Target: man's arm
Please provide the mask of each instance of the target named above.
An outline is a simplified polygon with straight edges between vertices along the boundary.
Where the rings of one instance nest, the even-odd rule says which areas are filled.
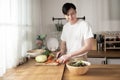
[[[92,50],[93,38],[88,38],[90,39],[85,40],[84,46],[79,50],[76,51],[72,53],[66,54],[60,57],[58,60],[60,63],[64,63],[70,58],[74,56],[80,55],[81,54],[85,54],[83,53],[90,51],[88,50]],[[63,44],[61,47],[64,49],[64,48]],[[65,42],[61,43],[64,44],[64,43]],[[61,50],[62,50],[62,49],[61,48]]]
[[[88,38],[87,40],[86,38],[84,45],[81,49],[67,55],[69,55],[69,57],[70,57],[79,55],[89,51],[90,50],[92,50],[93,42],[93,38]]]
[[[65,41],[61,41],[60,48],[60,52],[63,54],[65,54],[66,50],[66,42]]]
[[[66,42],[65,41],[61,41],[60,48],[60,52],[59,50],[56,54],[56,58],[59,58],[59,55],[61,55],[65,54],[66,50]]]

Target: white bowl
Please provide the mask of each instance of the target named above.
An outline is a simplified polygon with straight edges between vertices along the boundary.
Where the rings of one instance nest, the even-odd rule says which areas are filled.
[[[27,54],[31,57],[35,57],[42,54],[42,53],[46,51],[43,49],[34,49],[36,50],[31,50],[27,51]]]

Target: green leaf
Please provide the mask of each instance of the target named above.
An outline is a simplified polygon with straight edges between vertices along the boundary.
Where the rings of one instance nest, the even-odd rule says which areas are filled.
[[[51,52],[52,51],[47,50],[42,54],[45,55],[48,57]]]

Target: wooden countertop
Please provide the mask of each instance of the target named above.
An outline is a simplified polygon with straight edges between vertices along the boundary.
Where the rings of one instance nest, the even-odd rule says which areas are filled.
[[[89,51],[88,53],[88,57],[91,58],[101,58],[105,57],[110,58],[120,58],[120,50],[116,51],[113,50],[109,51],[104,52],[106,51],[100,51],[92,50],[94,51]]]
[[[77,76],[70,74],[70,73],[66,67],[64,74],[63,79],[64,80],[120,80],[120,65],[92,65],[87,73],[88,74],[83,75],[79,75]]]
[[[51,66],[37,66],[35,65],[35,61],[36,60],[32,59],[27,62],[29,63],[24,64],[13,69],[8,70],[6,74],[4,75],[3,80],[62,80],[63,73],[64,71],[64,66],[66,65]]]
[[[119,75],[120,77],[120,65],[91,65],[90,69],[89,69],[88,73],[82,76],[74,76],[71,74],[70,74],[68,70],[65,66],[66,65],[52,66],[35,66],[35,62],[32,58],[32,60],[29,60],[28,63],[22,65],[16,68],[8,70],[6,74],[4,75],[3,79],[6,80],[118,80],[120,79]]]

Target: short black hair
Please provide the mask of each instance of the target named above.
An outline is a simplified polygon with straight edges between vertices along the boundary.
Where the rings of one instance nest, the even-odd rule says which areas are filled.
[[[72,3],[65,3],[62,8],[62,11],[64,15],[67,15],[69,9],[74,8],[72,9],[76,10],[76,6]]]

